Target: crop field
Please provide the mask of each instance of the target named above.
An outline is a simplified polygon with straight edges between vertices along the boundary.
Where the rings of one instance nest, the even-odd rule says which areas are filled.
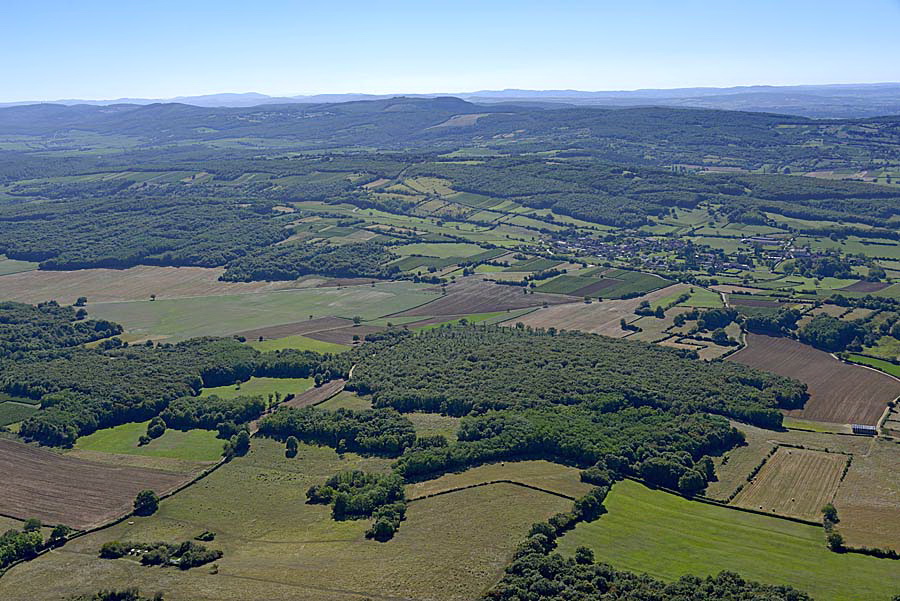
[[[415,243],[392,247],[392,251],[401,256],[419,255],[428,257],[447,258],[467,258],[482,253],[485,249],[473,244],[463,243]]]
[[[75,528],[84,529],[107,521],[131,509],[135,495],[142,489],[149,488],[161,493],[174,489],[190,476],[162,471],[97,463],[64,456],[29,445],[0,439],[0,473],[4,474],[4,484],[0,489],[0,513],[25,518],[35,517],[49,524],[61,523]]]
[[[338,317],[321,317],[300,321],[255,329],[236,333],[246,338],[252,343],[260,338],[278,340],[293,336],[302,336],[314,332],[345,327],[353,324],[352,320]]]
[[[743,489],[731,503],[737,506],[760,510],[780,515],[792,516],[814,521],[821,520],[821,508],[826,504],[832,502],[848,459],[846,455],[811,450],[779,447],[775,454],[769,458],[760,472]]]
[[[367,325],[353,325],[348,327],[324,330],[308,334],[308,337],[324,343],[330,344],[346,348],[355,343],[364,340],[365,336],[369,334],[375,334],[384,331],[386,327]]]
[[[874,425],[878,422],[888,403],[900,395],[900,382],[893,378],[867,369],[842,363],[827,353],[813,348],[792,339],[753,334],[747,336],[747,346],[727,359],[781,375],[798,379],[808,385],[810,397],[802,409],[788,411],[789,415],[805,419],[838,423],[856,423]]]
[[[145,434],[149,421],[137,423],[129,423],[96,431],[89,435],[81,437],[75,443],[75,450],[102,453],[136,455],[177,459],[201,462],[216,462],[222,455],[223,440],[217,438],[217,431],[196,429],[188,431],[181,431],[170,428],[161,436],[142,446],[138,444],[139,437]]]
[[[479,487],[411,503],[406,518],[394,539],[382,544],[363,538],[369,521],[333,521],[326,506],[305,504],[305,490],[341,469],[382,470],[388,462],[347,453],[342,460],[332,449],[301,444],[297,458],[285,458],[282,444],[266,439],[254,439],[250,454],[229,463],[195,485],[162,502],[156,515],[119,524],[68,543],[64,548],[12,569],[0,582],[0,598],[22,597],[42,601],[114,587],[134,586],[150,591],[165,589],[167,601],[241,601],[258,597],[262,589],[267,600],[411,599],[466,600],[478,597],[499,578],[515,547],[533,523],[572,506],[570,500],[508,484]],[[187,540],[205,530],[218,534],[212,546],[223,550],[216,575],[202,569],[188,571],[149,569],[127,559],[113,561],[96,559],[101,543],[111,540]]]
[[[3,277],[0,281],[0,298],[22,302],[35,303],[53,299],[65,304],[73,304],[78,297],[85,296],[92,302],[109,302],[147,300],[154,293],[158,300],[187,297],[244,294],[302,287],[311,287],[326,280],[322,278],[309,278],[293,282],[223,282],[218,280],[224,268],[138,266],[122,270],[104,269],[89,269],[74,271],[30,271]]]
[[[291,349],[300,350],[308,350],[321,353],[339,353],[349,349],[346,345],[325,342],[301,335],[292,335],[281,338],[262,340],[263,341],[255,340],[249,341],[250,345],[260,351],[265,352],[277,350]]]
[[[215,395],[221,398],[234,398],[240,396],[266,396],[278,392],[283,396],[290,394],[300,394],[313,386],[313,380],[309,378],[284,378],[262,377],[251,377],[248,381],[235,385],[228,385],[217,387],[202,388],[200,396],[208,396]]]
[[[446,287],[447,294],[423,305],[391,314],[391,317],[462,315],[474,313],[486,313],[540,306],[544,303],[555,304],[571,302],[571,298],[562,296],[537,293],[525,294],[523,288],[496,284],[492,282],[484,281],[481,276],[471,276],[466,278],[461,278]]]
[[[644,299],[652,302],[687,289],[685,284],[677,284],[650,293],[638,298],[623,300],[606,300],[587,304],[581,301],[541,308],[516,320],[535,328],[545,328],[554,327],[558,329],[578,330],[591,333],[596,333],[614,337],[623,337],[628,333],[620,328],[620,320],[624,318],[628,323],[635,320],[634,310]]]
[[[838,529],[850,545],[889,548],[900,551],[900,524],[897,519],[898,500],[900,496],[900,445],[886,440],[879,439],[870,441],[867,452],[854,455],[853,463],[839,489],[834,503],[838,510],[840,520]]]
[[[297,408],[316,405],[340,393],[343,389],[346,382],[342,379],[336,379],[328,382],[318,387],[311,386],[290,400],[282,403],[283,406]]]
[[[144,336],[159,335],[174,340],[206,335],[228,335],[239,332],[254,331],[273,326],[293,323],[313,317],[336,316],[350,318],[359,315],[365,320],[410,309],[437,297],[438,293],[428,290],[422,285],[406,282],[392,282],[369,286],[291,290],[252,294],[211,296],[151,301],[141,301],[118,303],[88,303],[88,310],[91,316],[110,320],[122,324],[128,332]],[[284,335],[304,332],[288,332]],[[266,337],[277,337],[270,333]]]
[[[723,570],[739,572],[745,578],[773,584],[787,584],[809,593],[818,601],[844,601],[850,599],[888,601],[900,587],[900,563],[854,554],[837,554],[826,549],[822,528],[701,503],[660,491],[651,490],[635,482],[625,481],[615,485],[604,503],[609,512],[593,522],[580,524],[559,540],[559,551],[565,555],[572,555],[576,547],[584,545],[592,549],[598,561],[605,561],[618,568],[643,573],[669,581],[686,574],[714,575]]]

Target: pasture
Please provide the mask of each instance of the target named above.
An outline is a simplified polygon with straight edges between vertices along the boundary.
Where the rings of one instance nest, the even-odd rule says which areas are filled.
[[[0,439],[0,473],[4,473],[4,486],[0,488],[0,513],[23,518],[36,517],[49,524],[64,524],[81,530],[106,522],[130,510],[135,496],[140,490],[148,488],[163,493],[173,489],[188,479],[188,475],[141,468],[109,465],[70,457],[21,443]]]
[[[580,481],[580,470],[543,460],[499,462],[476,467],[461,473],[451,473],[432,480],[428,480],[407,485],[406,489],[407,497],[413,499],[461,488],[503,480],[507,480],[547,490],[570,497],[579,498],[591,490],[592,486]]]
[[[368,521],[333,521],[326,506],[305,504],[305,490],[341,469],[385,470],[388,461],[346,453],[341,459],[332,449],[301,444],[297,458],[285,458],[283,445],[269,439],[254,439],[249,455],[234,460],[191,487],[162,502],[156,515],[132,520],[72,541],[63,549],[12,569],[0,582],[0,598],[23,596],[36,601],[49,600],[105,588],[135,586],[150,591],[165,589],[167,601],[242,601],[259,597],[262,590],[269,601],[304,599],[327,601],[343,599],[425,599],[460,601],[479,597],[500,577],[515,547],[533,523],[572,506],[566,499],[508,484],[480,487],[410,503],[406,518],[394,539],[384,544],[364,539]],[[206,570],[150,570],[126,559],[112,561],[96,559],[97,549],[108,540],[187,540],[205,530],[216,532],[214,547],[225,551],[214,576]]]
[[[75,449],[100,453],[135,455],[177,459],[201,462],[215,462],[221,457],[224,440],[218,439],[215,431],[198,429],[187,431],[182,431],[168,428],[163,435],[142,446],[138,444],[139,437],[145,434],[149,421],[123,424],[115,427],[102,429],[78,439],[75,444]]]
[[[426,290],[424,286],[408,282],[388,282],[371,286],[337,287],[291,290],[250,294],[226,295],[114,303],[88,303],[88,310],[91,317],[107,319],[122,324],[128,332],[144,336],[161,335],[172,341],[206,335],[221,336],[279,325],[295,323],[310,318],[336,316],[348,318],[359,316],[366,320],[410,309],[438,297],[438,292]]]
[[[675,580],[684,574],[713,575],[723,570],[739,572],[745,578],[772,584],[787,584],[809,593],[818,601],[844,601],[850,599],[888,601],[900,588],[900,562],[852,554],[836,554],[826,548],[822,528],[688,500],[662,491],[652,490],[632,481],[623,481],[614,486],[605,503],[608,513],[593,522],[580,524],[559,540],[559,551],[565,555],[572,555],[577,546],[587,546],[593,550],[598,561],[607,562],[618,568],[643,573],[668,581]]]
[[[851,467],[838,490],[834,503],[838,510],[840,521],[838,528],[849,545],[889,548],[900,551],[900,523],[897,519],[898,501],[900,497],[900,447],[894,442],[878,439],[867,442],[868,447],[865,453],[855,453]]]
[[[759,472],[732,501],[733,505],[814,521],[821,520],[821,508],[826,504],[832,502],[848,459],[846,455],[811,450],[780,447]]]
[[[289,349],[301,350],[302,351],[307,350],[322,353],[339,353],[349,349],[349,346],[317,340],[306,336],[298,335],[292,335],[281,338],[274,339],[254,340],[249,341],[250,346],[262,352]]]
[[[239,396],[259,396],[266,397],[277,392],[283,397],[289,394],[298,395],[313,387],[313,378],[283,378],[261,377],[251,377],[248,381],[233,385],[205,388],[201,390],[200,396],[203,397],[215,395],[221,398],[235,398]]]
[[[900,395],[900,381],[874,371],[840,362],[829,354],[789,338],[768,336],[757,334],[748,334],[746,347],[728,357],[729,360],[800,380],[808,385],[810,397],[802,409],[787,411],[788,415],[804,419],[837,423],[856,423],[874,425],[878,422],[888,403]]]
[[[29,303],[35,303],[53,299],[63,304],[73,304],[78,297],[85,296],[92,302],[113,302],[146,300],[154,293],[158,300],[175,298],[255,293],[301,287],[311,287],[326,280],[322,278],[308,278],[293,282],[223,282],[218,280],[225,268],[138,266],[123,270],[107,269],[89,269],[73,271],[30,271],[13,275],[0,279],[0,298]]]
[[[0,276],[3,276],[36,270],[38,267],[38,263],[33,262],[10,259],[0,254]]]

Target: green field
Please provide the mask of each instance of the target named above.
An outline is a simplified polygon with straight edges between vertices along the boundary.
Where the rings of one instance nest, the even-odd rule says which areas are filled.
[[[38,263],[34,262],[9,259],[5,255],[0,255],[0,276],[36,270],[38,267]]]
[[[394,247],[391,249],[394,253],[402,256],[417,255],[441,258],[447,258],[456,257],[465,258],[482,253],[485,249],[473,244],[461,243],[416,243]]]
[[[11,402],[0,402],[0,426],[6,426],[21,421],[34,413],[38,408],[34,405]]]
[[[75,442],[75,449],[118,454],[137,455],[197,461],[217,461],[222,455],[223,440],[218,439],[216,431],[196,429],[185,432],[168,428],[162,436],[143,446],[138,446],[138,438],[146,432],[148,422],[130,423],[99,430],[89,435],[81,437]]]
[[[856,554],[836,554],[826,548],[822,528],[705,504],[663,492],[652,490],[632,481],[624,481],[615,485],[605,503],[608,512],[596,521],[581,524],[560,539],[559,549],[565,555],[572,555],[576,547],[584,545],[593,549],[597,560],[607,562],[618,568],[643,573],[669,581],[686,574],[713,575],[723,570],[735,571],[748,579],[774,584],[787,584],[809,593],[818,601],[844,601],[851,600],[888,601],[900,588],[900,562],[873,558]]]
[[[900,365],[866,356],[852,354],[847,357],[851,362],[872,367],[880,370],[893,376],[900,378]]]
[[[683,306],[702,308],[718,308],[723,306],[721,295],[717,292],[696,286],[693,286],[693,292],[689,292],[691,297],[686,301],[679,305]]]
[[[240,396],[261,396],[265,397],[276,392],[281,393],[282,397],[290,393],[297,394],[301,393],[312,387],[314,383],[312,378],[287,378],[251,377],[248,381],[240,383],[240,385],[228,385],[216,387],[202,388],[200,396],[204,397],[214,395],[224,398],[234,398]]]
[[[322,353],[340,353],[349,349],[350,347],[344,345],[322,341],[298,335],[275,339],[268,339],[261,341],[256,340],[247,342],[252,347],[260,351],[264,352],[287,349],[306,350]]]
[[[229,295],[132,302],[90,303],[89,312],[92,317],[106,319],[122,324],[128,332],[148,336],[165,336],[171,341],[206,335],[220,336],[257,328],[306,320],[312,315],[316,317],[335,316],[351,318],[358,315],[365,319],[372,319],[420,305],[436,297],[437,293],[425,290],[426,286],[409,282],[390,282],[367,286],[291,290],[254,294]]]

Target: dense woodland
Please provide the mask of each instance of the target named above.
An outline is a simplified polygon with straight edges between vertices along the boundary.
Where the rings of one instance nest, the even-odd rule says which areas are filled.
[[[25,304],[9,302],[0,302],[0,357],[14,357],[30,351],[47,350],[72,347],[114,336],[122,333],[122,326],[103,320],[85,319],[85,311],[51,301],[34,306]]]
[[[387,348],[374,344],[358,349],[359,363],[350,386],[363,393],[372,393],[375,406],[393,407],[401,411],[421,410],[459,415],[514,406],[565,405],[586,405],[601,411],[613,411],[628,406],[649,406],[681,412],[709,411],[769,427],[778,427],[782,421],[778,408],[800,407],[807,396],[805,384],[727,362],[704,364],[685,357],[685,352],[647,344],[573,332],[528,331],[522,328],[484,327],[438,328],[418,336],[405,338]]]

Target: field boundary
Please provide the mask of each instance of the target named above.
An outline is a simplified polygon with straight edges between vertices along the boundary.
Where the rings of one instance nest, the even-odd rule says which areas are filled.
[[[456,487],[408,499],[406,503],[410,503],[470,489],[492,485],[501,484],[509,484],[533,490],[576,502],[576,498],[566,494],[517,481],[506,479],[499,479],[457,487]]]

